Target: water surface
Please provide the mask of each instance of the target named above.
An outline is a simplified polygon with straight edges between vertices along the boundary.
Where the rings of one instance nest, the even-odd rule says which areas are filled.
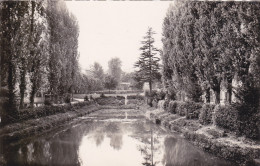
[[[89,116],[78,119],[79,123],[70,127],[65,127],[61,129],[53,131],[43,135],[26,139],[18,143],[4,145],[5,152],[4,157],[8,165],[71,165],[94,166],[171,166],[220,166],[235,165],[215,157],[204,152],[195,147],[175,133],[172,133],[146,120],[138,110],[102,110]]]

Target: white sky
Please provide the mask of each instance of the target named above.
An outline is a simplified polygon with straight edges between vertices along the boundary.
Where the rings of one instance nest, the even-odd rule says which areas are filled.
[[[158,34],[154,35],[156,48],[162,48],[161,36],[163,19],[166,15],[166,12],[171,2],[169,1],[127,1],[123,2],[107,1],[100,2],[94,1],[66,1],[67,6],[70,10],[78,19],[80,28],[79,41],[79,48],[80,56],[79,63],[84,70],[89,68],[94,62],[100,63],[105,71],[108,69],[108,61],[114,57],[119,57],[122,62],[122,70],[126,72],[130,72],[134,70],[133,65],[137,61],[140,54],[139,48],[141,47],[141,41],[149,26]]]

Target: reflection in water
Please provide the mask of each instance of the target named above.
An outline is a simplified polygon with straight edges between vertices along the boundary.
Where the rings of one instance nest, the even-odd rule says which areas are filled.
[[[160,162],[160,156],[158,159],[158,155],[159,157],[161,153],[161,150],[160,152],[161,147],[158,135],[156,136],[153,131],[153,129],[151,129],[150,134],[147,134],[147,137],[143,137],[142,142],[144,143],[138,146],[138,150],[140,151],[142,156],[143,156],[144,160],[144,162],[142,162],[142,165],[147,166],[156,166],[158,162],[159,164]],[[159,160],[156,160],[157,159]]]
[[[216,158],[206,155],[205,157],[205,153],[200,150],[196,149],[196,148],[186,141],[182,139],[178,139],[172,136],[170,136],[165,138],[164,145],[165,152],[164,153],[163,160],[162,158],[163,165],[168,166],[174,166],[178,165],[185,166],[201,166],[216,165],[227,166],[231,163],[227,163]]]
[[[195,148],[190,144],[184,140],[168,133],[157,126],[148,122],[139,120],[126,123],[117,121],[95,121],[87,120],[79,125],[63,131],[57,134],[57,131],[37,138],[33,138],[26,140],[14,145],[4,144],[5,152],[3,156],[8,165],[76,165],[99,166],[107,165],[116,166],[163,166],[161,165],[167,166],[214,165],[227,165],[226,162],[212,157]]]

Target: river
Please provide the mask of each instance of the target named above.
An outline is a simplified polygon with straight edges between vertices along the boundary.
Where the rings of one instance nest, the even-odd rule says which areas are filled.
[[[183,166],[222,166],[235,165],[222,159],[220,159],[204,152],[191,144],[176,133],[173,133],[156,125],[145,119],[143,113],[138,110],[111,110],[101,110],[84,117],[78,118],[77,122],[72,125],[65,125],[63,127],[39,136],[34,136],[27,138],[15,143],[4,145],[4,158],[8,165],[13,166],[18,165],[60,165],[64,166],[71,165],[94,166]]]

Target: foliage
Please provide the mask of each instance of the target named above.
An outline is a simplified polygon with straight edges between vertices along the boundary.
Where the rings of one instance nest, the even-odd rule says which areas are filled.
[[[187,119],[198,119],[199,117],[200,112],[203,104],[202,103],[190,102],[186,102],[185,108],[186,110],[185,115]]]
[[[50,99],[45,99],[44,101],[44,105],[52,105],[52,103]]]
[[[115,97],[111,97],[111,96],[109,97],[101,98],[101,97],[96,99],[96,102],[100,105],[112,105],[117,106],[124,105],[124,99],[120,99]]]
[[[117,80],[113,77],[109,75],[105,77],[104,87],[108,89],[109,89],[109,91],[112,89],[116,88],[117,84],[118,84]]]
[[[166,96],[166,93],[163,91],[161,90],[157,92],[157,99],[160,100],[164,100]]]
[[[231,84],[234,80],[241,83],[242,87],[246,87],[248,78],[253,81],[255,85],[254,87],[259,87],[259,64],[257,61],[259,46],[259,20],[260,4],[251,2],[223,2],[179,1],[169,8],[163,24],[163,50],[161,55],[163,62],[163,81],[166,88],[175,90],[177,95],[180,92],[185,92],[186,96],[191,100],[197,102],[201,100],[202,91],[206,92],[207,102],[210,102],[210,88],[214,91],[216,104],[220,102],[220,87],[222,82],[228,93],[228,97],[227,101],[231,103],[231,96],[234,89]],[[239,94],[240,98],[247,94]]]
[[[213,114],[215,106],[216,105],[208,104],[204,104],[201,109],[199,117],[199,122],[204,125],[208,125],[213,123]]]
[[[127,98],[130,99],[144,100],[144,96],[138,95],[128,95]]]
[[[117,84],[121,81],[121,77],[122,69],[121,70],[122,63],[120,59],[116,57],[117,58],[112,58],[108,63],[108,68],[109,66],[108,73],[109,75],[114,78],[117,83]]]
[[[55,96],[61,96],[67,93],[73,93],[76,86],[76,80],[77,72],[79,72],[78,61],[78,57],[79,55],[77,51],[78,47],[78,41],[79,29],[77,21],[74,15],[69,12],[64,1],[50,1],[47,9],[47,15],[48,29],[50,33],[50,55],[48,63],[48,70],[49,68],[48,78],[50,86],[50,92]]]
[[[176,113],[181,116],[185,116],[188,119],[198,119],[200,114],[201,109],[203,104],[202,103],[190,102],[171,101],[166,101],[164,104],[164,109],[171,113],[175,114]]]
[[[152,82],[155,80],[160,80],[161,76],[161,75],[159,72],[159,64],[160,58],[159,58],[156,56],[158,51],[160,51],[158,49],[154,47],[154,41],[155,43],[153,36],[156,33],[152,30],[153,29],[149,27],[147,32],[146,35],[145,37],[144,35],[144,41],[142,41],[142,46],[140,49],[142,52],[140,57],[138,61],[136,62],[135,67],[137,67],[139,69],[136,73],[138,79],[139,77],[142,81],[143,82],[149,82],[149,87],[151,93],[152,90]]]
[[[178,103],[177,101],[170,101],[168,106],[167,111],[171,113],[176,114],[176,110]]]
[[[95,62],[91,69],[92,74],[93,72],[93,77],[96,78],[97,78],[101,81],[103,81],[104,77],[104,71],[102,67],[99,63]]]
[[[65,94],[64,101],[66,103],[70,103],[71,102],[71,98],[70,94]]]
[[[18,104],[20,109],[23,109],[25,95],[29,93],[30,104],[32,108],[34,105],[34,99],[37,92],[42,91],[51,93],[56,99],[60,98],[68,93],[72,94],[77,85],[75,77],[79,75],[78,56],[77,50],[78,48],[78,24],[76,18],[68,11],[64,1],[11,1],[0,2],[1,28],[0,26],[1,66],[1,80],[0,89],[9,89],[5,97],[7,98],[6,109],[7,116],[17,118]]]
[[[88,95],[85,95],[84,100],[85,101],[89,101],[89,99]]]
[[[133,86],[135,88],[141,90],[143,89],[144,81],[143,81],[141,73],[135,72],[133,78],[134,79]]]
[[[101,92],[100,97],[101,98],[105,98],[106,97],[103,92],[102,94]]]
[[[259,107],[259,103],[260,93],[259,88],[253,80],[251,76],[250,78],[249,76],[245,79],[244,83],[237,88],[236,89],[235,95],[240,102],[241,103],[246,106],[252,107],[256,109]]]
[[[52,105],[47,105],[39,107],[33,108],[27,108],[20,110],[19,109],[19,113],[18,118],[13,121],[14,122],[21,122],[26,120],[31,119],[53,115],[58,113],[62,113],[70,111],[75,111],[75,110],[84,106],[89,105],[92,103],[90,102],[83,102],[79,103],[76,103],[71,105],[71,104],[60,105],[50,106]],[[7,122],[10,123],[12,122]]]
[[[145,91],[145,97],[157,98],[157,91],[155,90],[150,91],[152,92],[148,91]]]
[[[234,132],[237,136],[245,136],[249,138],[257,139],[259,136],[259,131],[257,125],[259,118],[256,113],[255,114],[254,108],[246,107],[242,105],[228,105],[224,106],[218,105],[215,108],[215,119],[216,125],[223,128],[228,131]]]

